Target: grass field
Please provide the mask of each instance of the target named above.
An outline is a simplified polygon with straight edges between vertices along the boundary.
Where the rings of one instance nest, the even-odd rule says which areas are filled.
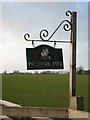
[[[35,106],[44,107],[55,107],[68,108],[69,104],[69,75],[65,75],[51,74],[33,74],[35,75],[29,74],[3,74],[2,79],[2,98],[9,101],[17,103],[23,105]],[[84,107],[85,111],[88,111],[88,76],[86,75],[77,75],[77,90],[76,95],[79,96],[84,96]]]

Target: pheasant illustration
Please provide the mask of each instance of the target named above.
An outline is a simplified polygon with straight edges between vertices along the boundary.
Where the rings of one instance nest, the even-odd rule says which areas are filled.
[[[43,60],[51,60],[51,57],[49,55],[49,50],[46,48],[44,48],[41,53],[41,57],[39,57]]]

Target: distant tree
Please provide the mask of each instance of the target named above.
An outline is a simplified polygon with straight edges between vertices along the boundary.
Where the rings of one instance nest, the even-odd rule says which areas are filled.
[[[35,71],[35,74],[38,74],[38,71]]]
[[[16,70],[12,72],[15,74],[19,74],[20,73],[19,70]]]
[[[6,69],[3,73],[3,74],[7,74],[7,73]]]
[[[79,68],[78,66],[76,70],[77,74],[83,74],[84,68],[83,66],[79,66]]]

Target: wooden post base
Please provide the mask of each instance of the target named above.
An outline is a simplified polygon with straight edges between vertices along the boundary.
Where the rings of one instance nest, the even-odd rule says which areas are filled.
[[[83,111],[84,109],[84,97],[78,96],[71,96],[70,98],[69,107],[70,109],[79,110]]]

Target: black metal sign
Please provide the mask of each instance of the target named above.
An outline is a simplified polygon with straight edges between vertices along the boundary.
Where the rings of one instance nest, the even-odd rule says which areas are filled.
[[[62,49],[56,49],[50,46],[46,45],[40,45],[40,46],[33,48],[26,48],[26,52],[27,64],[27,70],[38,69],[61,69],[65,68],[63,66],[63,56]]]

